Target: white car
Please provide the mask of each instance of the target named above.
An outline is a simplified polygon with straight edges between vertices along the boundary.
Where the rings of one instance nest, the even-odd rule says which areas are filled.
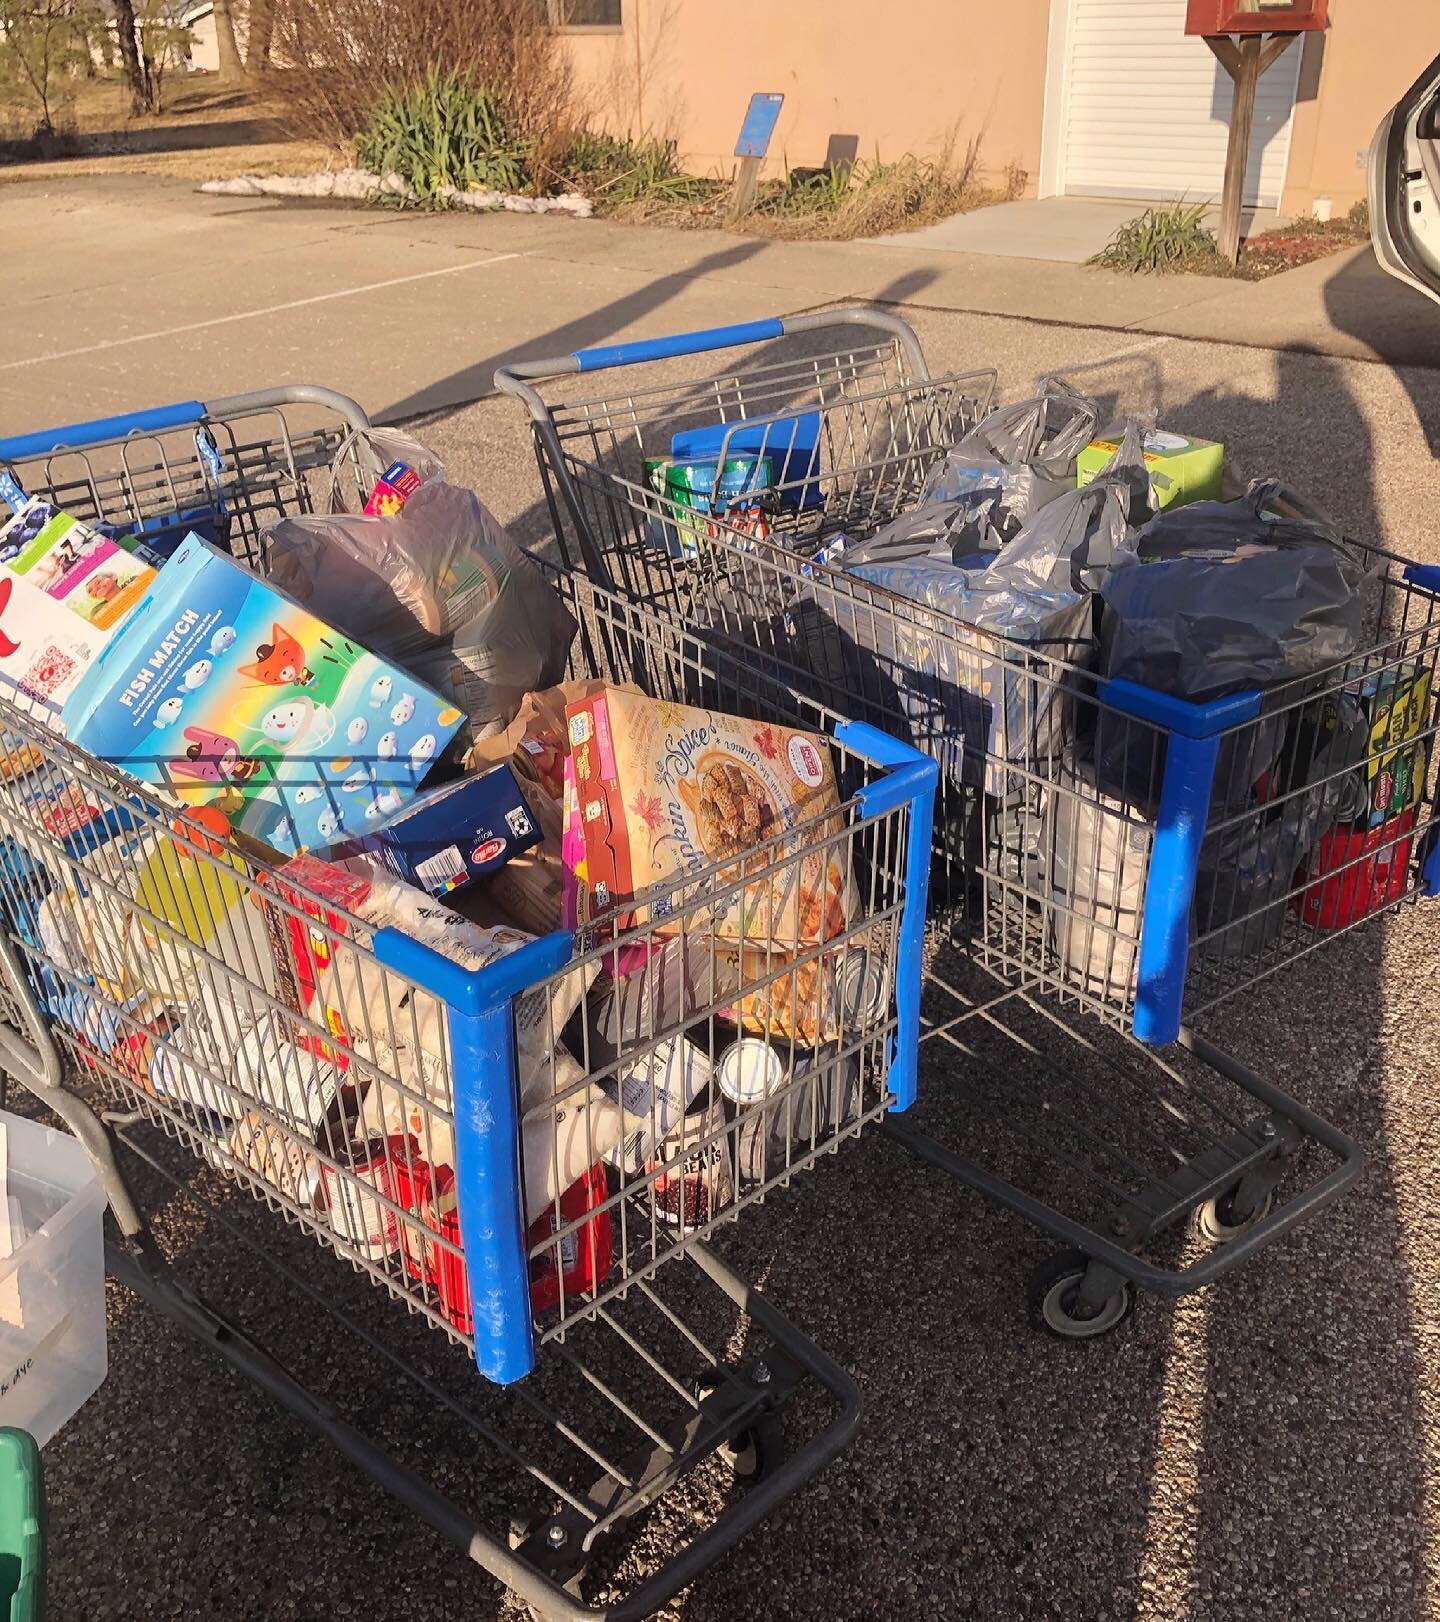
[[[1440,303],[1440,60],[1438,56],[1381,122],[1369,150],[1368,191],[1372,241],[1378,261],[1385,270]]]

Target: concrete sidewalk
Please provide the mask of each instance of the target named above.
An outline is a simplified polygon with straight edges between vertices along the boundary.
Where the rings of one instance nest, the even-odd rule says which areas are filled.
[[[1149,200],[1106,198],[1049,197],[1019,199],[961,213],[911,233],[888,234],[870,240],[880,245],[917,248],[925,252],[944,251],[1082,264],[1104,248],[1114,233],[1148,208],[1168,206]],[[1242,233],[1248,235],[1275,227],[1282,219],[1275,209],[1246,209],[1242,216]],[[1206,212],[1206,224],[1217,227],[1220,209],[1212,205]]]
[[[347,390],[387,417],[405,417],[485,396],[497,364],[521,356],[563,354],[588,345],[851,302],[1003,316],[1032,322],[1440,367],[1440,311],[1379,272],[1367,250],[1344,254],[1261,284],[1205,278],[1135,278],[1067,265],[859,243],[783,243],[707,231],[685,232],[515,215],[457,217],[201,197],[182,183],[138,178],[9,184],[5,189],[6,242],[33,245],[6,268],[9,341],[0,365],[0,432],[71,420],[179,397],[211,397],[288,380],[323,381]]]

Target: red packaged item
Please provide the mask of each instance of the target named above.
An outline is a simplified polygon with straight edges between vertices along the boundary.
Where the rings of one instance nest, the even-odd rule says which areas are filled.
[[[530,1290],[532,1310],[538,1314],[560,1305],[562,1289],[567,1302],[579,1293],[591,1294],[598,1290],[610,1272],[612,1256],[611,1218],[606,1202],[607,1187],[603,1165],[597,1164],[575,1182],[530,1226],[526,1237],[528,1249],[545,1244],[557,1230],[593,1213],[572,1231],[530,1258]],[[556,1267],[557,1248],[561,1265]]]
[[[421,479],[416,471],[403,462],[397,461],[387,467],[375,484],[363,508],[364,516],[390,517],[398,513],[412,494],[420,487]]]
[[[397,1202],[417,1216],[444,1243],[437,1243],[418,1233],[413,1223],[401,1223],[401,1246],[408,1276],[433,1288],[444,1316],[461,1334],[473,1332],[473,1315],[463,1253],[453,1170],[444,1166],[432,1169],[419,1157],[412,1139],[410,1156],[395,1155],[393,1166]],[[562,1275],[565,1297],[597,1290],[609,1274],[612,1253],[610,1213],[603,1208],[608,1192],[603,1167],[598,1164],[569,1187],[558,1202],[532,1224],[526,1235],[528,1249],[545,1244],[558,1228],[595,1213],[559,1241],[561,1268],[557,1271],[553,1246],[530,1258],[531,1310],[538,1313],[557,1307],[560,1301]]]
[[[1343,929],[1399,900],[1407,891],[1415,812],[1414,807],[1374,829],[1334,826],[1321,839],[1314,856],[1301,878],[1314,879],[1297,899],[1304,922],[1325,932]]]
[[[348,1068],[350,1036],[340,1009],[329,1006],[320,991],[333,962],[335,938],[347,935],[343,918],[293,889],[270,873],[260,874],[260,890],[271,884],[282,900],[311,918],[318,927],[312,928],[299,917],[281,907],[265,906],[265,918],[277,965],[280,996],[296,1012],[328,1030],[337,1040],[333,1046],[311,1032],[297,1027],[292,1034],[296,1046],[344,1069]],[[328,875],[342,871],[303,857],[296,862],[296,880],[314,890],[325,884]],[[322,891],[339,905],[352,909],[369,889],[365,879],[344,874],[353,881],[351,890],[331,889]]]
[[[407,1273],[415,1280],[429,1285],[435,1292],[440,1310],[455,1329],[466,1335],[473,1331],[473,1314],[461,1240],[453,1169],[443,1166],[432,1169],[418,1154],[416,1140],[410,1139],[410,1154],[395,1158],[396,1202],[420,1218],[426,1229],[438,1236],[440,1244],[418,1233],[413,1222],[400,1223],[401,1248]]]

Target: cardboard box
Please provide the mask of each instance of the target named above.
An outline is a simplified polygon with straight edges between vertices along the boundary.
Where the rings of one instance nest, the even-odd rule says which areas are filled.
[[[1370,727],[1366,750],[1367,760],[1363,770],[1367,808],[1363,823],[1357,819],[1355,825],[1376,828],[1416,806],[1424,793],[1428,752],[1419,735],[1428,728],[1431,707],[1431,671],[1417,665],[1386,669],[1366,676],[1355,690]]]
[[[404,462],[396,461],[387,467],[374,486],[363,507],[364,516],[392,517],[399,512],[409,498],[420,486],[420,476]]]
[[[1144,458],[1160,508],[1183,505],[1194,501],[1222,499],[1224,452],[1221,444],[1157,429],[1146,434]],[[1086,485],[1102,472],[1120,445],[1121,432],[1113,431],[1092,441],[1077,457],[1077,485]]]
[[[374,855],[395,876],[437,898],[496,871],[518,853],[538,843],[542,834],[508,764],[499,765],[480,775],[466,777],[419,795],[406,809],[370,833],[336,848],[335,856]]]
[[[729,893],[713,907],[715,932],[732,937],[794,946],[831,939],[844,931],[858,905],[838,847],[815,848],[824,834],[840,832],[838,793],[826,737],[609,689],[569,707],[569,742],[590,898],[595,915],[617,907],[636,923],[652,917],[663,933],[685,888],[674,881],[715,864]],[[737,891],[728,886],[756,864],[776,870]]]
[[[366,650],[193,534],[158,575],[143,602],[70,694],[61,713],[66,732],[82,747],[148,783],[162,785],[185,806],[212,808],[232,828],[287,854],[370,832],[411,800],[464,721],[459,709],[398,667]]]
[[[0,696],[58,731],[63,705],[138,604],[156,571],[107,537],[39,498],[27,502],[0,531]],[[9,739],[0,744],[8,755],[22,747],[19,740]]]
[[[818,482],[821,423],[818,410],[796,414],[718,423],[679,432],[672,436],[671,457],[681,459],[751,456],[769,461],[781,507],[805,509],[822,504],[823,493]]]

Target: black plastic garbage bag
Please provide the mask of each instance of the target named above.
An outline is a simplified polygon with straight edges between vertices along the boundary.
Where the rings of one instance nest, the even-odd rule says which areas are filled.
[[[1267,689],[1306,678],[1351,656],[1362,634],[1364,568],[1359,558],[1319,516],[1280,517],[1271,510],[1282,490],[1274,481],[1255,482],[1239,501],[1197,503],[1160,512],[1135,537],[1138,567],[1112,571],[1102,584],[1101,675],[1135,683],[1172,696],[1200,703],[1247,689]],[[1104,790],[1153,809],[1158,804],[1164,750],[1137,746],[1137,730],[1109,715],[1101,717],[1097,747],[1098,774]],[[1254,782],[1276,762],[1284,729],[1260,723],[1224,740],[1216,776],[1218,799],[1225,805],[1243,804]]]

